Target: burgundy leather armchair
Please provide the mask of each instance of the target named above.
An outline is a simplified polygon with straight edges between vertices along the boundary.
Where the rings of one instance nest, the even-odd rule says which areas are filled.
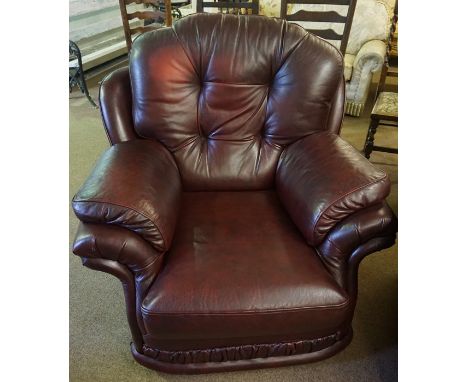
[[[143,34],[133,43],[129,67],[112,72],[101,84],[100,101],[104,125],[111,145],[71,203],[80,223],[73,250],[88,267],[113,274],[123,282],[134,358],[145,366],[167,372],[194,373],[286,365],[319,360],[335,354],[350,342],[352,335],[351,323],[356,302],[358,264],[364,256],[394,244],[397,220],[385,201],[391,187],[388,177],[339,136],[344,106],[343,56],[328,43],[283,20],[260,17],[213,14],[197,14],[182,19],[172,27]]]

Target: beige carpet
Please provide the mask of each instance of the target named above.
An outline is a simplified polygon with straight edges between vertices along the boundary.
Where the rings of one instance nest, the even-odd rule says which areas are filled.
[[[119,281],[112,276],[83,267],[79,258],[70,253],[70,334],[70,381],[203,381],[331,381],[336,382],[397,381],[397,248],[395,247],[367,257],[362,263],[359,276],[359,297],[353,326],[355,333],[353,341],[344,351],[327,360],[311,364],[273,369],[194,376],[181,376],[164,374],[149,370],[133,361],[129,346],[131,338],[126,320],[122,288]],[[102,127],[99,110],[95,110],[81,94],[75,90],[70,97],[70,199],[84,181],[102,151],[109,147]],[[361,118],[346,117],[341,135],[358,149],[362,148],[367,130],[369,111],[369,105]],[[371,158],[373,163],[387,171],[392,179],[393,189],[388,201],[391,207],[397,212],[397,155],[374,153]],[[377,134],[376,144],[397,146],[397,136],[395,129],[382,127]],[[70,244],[73,239],[77,226],[77,221],[70,208]],[[89,90],[97,101],[97,87]]]

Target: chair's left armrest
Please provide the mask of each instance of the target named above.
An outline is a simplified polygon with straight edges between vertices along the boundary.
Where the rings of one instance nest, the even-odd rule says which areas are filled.
[[[139,293],[135,296],[138,302],[154,280],[162,266],[164,256],[139,235],[127,229],[115,225],[86,223],[81,222],[78,227],[73,246],[73,253],[81,258],[84,265],[88,267],[110,273],[118,277],[123,281],[121,275],[127,273],[126,268],[131,272],[131,277],[126,280],[127,283],[135,284],[136,292]],[[93,266],[95,264],[111,265],[111,269],[121,269],[120,275],[105,269]]]
[[[77,217],[81,220],[73,247],[73,252],[82,258],[83,264],[89,268],[109,273],[120,279],[123,286],[127,309],[127,315],[135,347],[142,352],[144,327],[140,319],[139,309],[146,292],[158,274],[163,263],[164,253],[170,248],[178,216],[181,193],[181,183],[178,168],[170,152],[161,144],[155,141],[136,139],[114,145],[103,154],[89,177],[73,199],[72,206]]]
[[[337,135],[327,132],[317,132],[292,144],[284,150],[279,162],[276,177],[276,186],[279,197],[290,216],[309,244],[313,246],[319,245],[334,226],[342,220],[358,211],[379,203],[383,201],[390,191],[390,180],[385,172],[376,168],[363,156],[359,152]]]
[[[172,156],[165,147],[156,141],[144,140],[134,140],[114,145],[104,153],[83,186],[73,198],[72,205],[74,212],[83,223],[114,225],[133,231],[150,244],[156,251],[163,253],[168,250],[171,244],[178,215],[181,193],[181,183],[178,168]]]
[[[163,255],[159,252],[145,240],[135,233],[130,230],[114,225],[86,223],[80,222],[75,238],[73,246],[73,250],[74,254],[84,259],[102,259],[114,261],[126,266],[135,274],[140,274],[153,269],[157,272],[161,266]]]

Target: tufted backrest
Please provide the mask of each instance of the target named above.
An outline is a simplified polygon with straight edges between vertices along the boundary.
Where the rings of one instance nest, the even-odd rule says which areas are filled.
[[[158,140],[168,148],[176,160],[186,190],[232,190],[265,189],[273,187],[277,163],[284,147],[316,131],[329,129],[338,133],[342,119],[344,92],[342,55],[328,43],[308,33],[300,27],[282,20],[256,16],[239,16],[220,14],[196,14],[181,19],[173,27],[143,34],[134,42],[130,59],[130,74],[133,99],[133,115],[135,130],[141,137]]]

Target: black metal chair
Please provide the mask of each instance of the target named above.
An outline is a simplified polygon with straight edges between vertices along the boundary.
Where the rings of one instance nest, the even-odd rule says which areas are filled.
[[[98,107],[90,95],[87,86],[83,68],[82,63],[82,59],[81,52],[77,44],[69,39],[69,91],[71,94],[73,87],[77,85],[93,106],[93,107],[98,108]]]
[[[183,16],[179,9],[181,7],[190,4],[190,0],[171,0],[170,4],[171,4],[172,19],[179,19]],[[157,8],[164,14],[166,14],[166,4],[164,1],[160,1],[158,6]]]

